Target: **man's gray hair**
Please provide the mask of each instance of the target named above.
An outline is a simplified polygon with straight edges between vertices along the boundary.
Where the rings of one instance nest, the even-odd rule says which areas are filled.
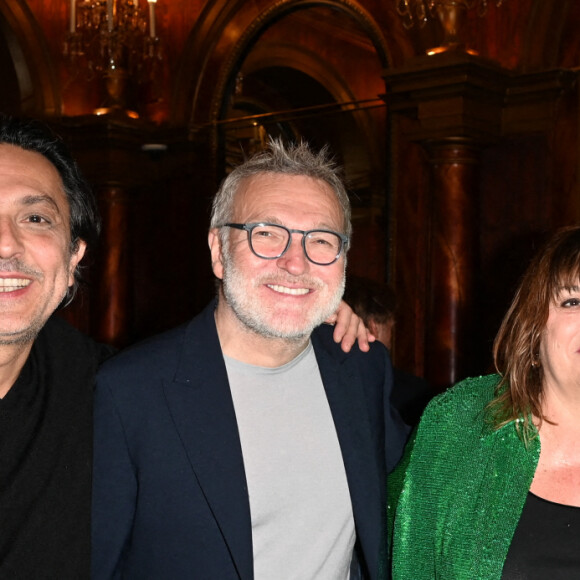
[[[218,228],[233,220],[234,199],[243,180],[261,174],[281,174],[293,176],[305,176],[326,182],[333,190],[341,207],[343,215],[343,232],[350,238],[352,231],[350,201],[338,167],[330,156],[328,146],[324,146],[318,153],[313,152],[306,142],[285,146],[281,139],[270,139],[268,149],[255,155],[233,170],[223,181],[213,200],[210,228]]]

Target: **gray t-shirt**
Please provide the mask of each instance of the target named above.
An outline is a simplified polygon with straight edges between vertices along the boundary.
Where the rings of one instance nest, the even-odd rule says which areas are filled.
[[[344,465],[333,420],[320,375],[313,347],[310,343],[299,356],[285,365],[275,368],[258,367],[225,357],[227,370],[239,428],[251,508],[255,580],[348,580],[355,538],[354,520]]]

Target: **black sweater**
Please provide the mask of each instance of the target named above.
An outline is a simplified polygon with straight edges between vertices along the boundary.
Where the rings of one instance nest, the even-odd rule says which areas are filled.
[[[96,343],[73,328],[61,319],[53,316],[39,334],[17,381],[0,403],[0,580],[79,580],[89,578],[90,562],[90,518],[92,447],[92,400],[94,377],[99,364],[112,350]]]

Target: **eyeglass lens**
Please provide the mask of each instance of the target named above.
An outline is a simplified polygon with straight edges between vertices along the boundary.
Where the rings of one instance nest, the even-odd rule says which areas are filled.
[[[273,258],[277,257],[283,253],[288,245],[290,233],[284,227],[273,225],[261,225],[254,227],[251,233],[250,239],[253,251],[259,256],[265,258]],[[336,234],[331,232],[319,231],[314,230],[308,233],[305,238],[304,245],[307,257],[312,261],[321,264],[329,264],[335,261],[341,249],[342,241],[340,237]]]

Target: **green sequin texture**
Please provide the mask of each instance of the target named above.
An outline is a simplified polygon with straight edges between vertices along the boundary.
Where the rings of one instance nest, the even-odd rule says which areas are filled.
[[[490,375],[465,380],[433,400],[426,410],[406,449],[404,457],[389,479],[389,501],[388,512],[392,543],[393,580],[500,580],[505,559],[526,499],[539,458],[540,446],[539,437],[534,438],[526,448],[516,431],[514,421],[495,431],[484,419],[484,410],[493,397],[500,376]]]

